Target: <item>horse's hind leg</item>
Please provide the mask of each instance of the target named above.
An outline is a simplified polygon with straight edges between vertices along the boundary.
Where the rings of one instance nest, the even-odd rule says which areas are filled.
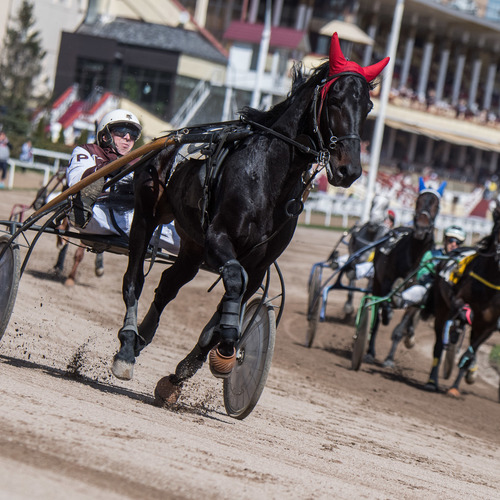
[[[175,403],[180,395],[183,383],[194,375],[204,364],[210,351],[219,342],[219,337],[214,334],[215,327],[220,323],[220,313],[218,309],[214,314],[209,322],[204,328],[197,343],[190,353],[182,360],[178,364],[174,373],[164,377],[159,380],[155,388],[155,395],[156,403],[161,406],[166,403],[170,404]]]
[[[346,302],[344,303],[343,310],[346,317],[348,318],[352,315],[354,311],[353,302],[353,297],[354,293],[353,291],[349,291],[348,293]],[[355,282],[354,280],[350,280],[349,285],[350,286],[354,286]]]
[[[247,287],[248,279],[246,271],[236,259],[232,259],[227,261],[221,269],[221,274],[226,291],[222,299],[220,310],[221,314],[218,330],[220,337],[220,342],[215,348],[210,351],[210,368],[214,376],[222,378],[228,377],[236,362],[236,350],[235,346],[239,337],[239,321],[240,317],[241,303]]]
[[[384,367],[393,368],[394,366],[394,359],[397,348],[404,335],[407,334],[408,329],[412,326],[414,317],[417,311],[413,308],[407,310],[404,315],[400,323],[394,329],[391,337],[392,343],[391,348],[383,364]]]
[[[76,276],[77,270],[84,256],[84,247],[78,247],[75,253],[74,258],[73,266],[68,277],[63,285],[70,287],[75,285],[76,280]]]
[[[101,253],[96,253],[95,260],[95,273],[97,277],[102,277],[104,273],[104,265],[103,252],[99,252]]]
[[[182,386],[185,381],[193,376],[203,365],[212,349],[219,344],[221,339],[220,330],[218,326],[221,322],[221,312],[223,308],[224,299],[219,304],[217,310],[204,328],[197,343],[190,353],[177,365],[175,373],[162,378],[157,384],[155,391],[155,396],[157,404],[162,405],[166,403],[175,403],[179,397]],[[244,301],[248,300],[258,288],[262,282],[265,272],[261,272],[255,271],[250,278],[245,296],[243,298]]]

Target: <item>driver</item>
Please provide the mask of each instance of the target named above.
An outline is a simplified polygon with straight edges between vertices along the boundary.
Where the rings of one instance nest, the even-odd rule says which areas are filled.
[[[403,300],[402,304],[396,304],[398,297],[394,297],[395,304],[399,307],[406,307],[410,305],[419,305],[424,303],[428,292],[434,283],[435,273],[435,268],[438,261],[437,257],[441,257],[449,254],[463,244],[466,238],[466,234],[462,228],[453,224],[444,230],[444,247],[440,249],[430,250],[424,254],[419,264],[420,268],[416,276],[417,283],[402,292],[401,297]]]
[[[72,210],[69,217],[73,225],[77,226],[81,232],[92,234],[111,235],[129,235],[133,214],[133,173],[130,173],[114,185],[107,192],[103,193],[105,178],[101,178],[84,188],[75,196]],[[117,109],[106,114],[98,124],[97,133],[97,144],[86,144],[75,147],[66,173],[67,185],[71,186],[92,174],[118,158],[130,152],[141,135],[142,127],[136,116],[128,110],[122,109]],[[160,247],[178,253],[179,238],[171,224],[163,226],[160,238]]]

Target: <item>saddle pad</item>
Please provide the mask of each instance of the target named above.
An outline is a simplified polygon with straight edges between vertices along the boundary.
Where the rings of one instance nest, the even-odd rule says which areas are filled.
[[[443,265],[443,269],[439,272],[439,276],[449,283],[455,285],[463,274],[466,267],[477,255],[476,250],[472,249],[462,252],[453,259],[451,259]]]

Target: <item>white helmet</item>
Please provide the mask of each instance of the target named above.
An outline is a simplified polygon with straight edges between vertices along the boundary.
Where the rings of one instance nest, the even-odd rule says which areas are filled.
[[[129,111],[122,109],[118,109],[107,113],[100,121],[97,130],[97,142],[100,147],[114,146],[110,131],[110,127],[122,125],[131,128],[132,132],[135,137],[131,136],[134,141],[138,140],[141,134],[142,127],[139,121],[135,115]]]
[[[457,239],[459,243],[463,243],[464,242],[466,238],[466,234],[462,228],[458,226],[452,225],[445,229],[444,234],[445,238],[452,238]]]

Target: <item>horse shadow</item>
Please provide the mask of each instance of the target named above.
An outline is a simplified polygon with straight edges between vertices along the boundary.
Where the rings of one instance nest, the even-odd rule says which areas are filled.
[[[426,384],[416,379],[405,374],[403,370],[399,369],[391,369],[383,368],[381,362],[380,365],[376,364],[372,365],[363,365],[368,373],[374,375],[378,375],[387,380],[400,383],[412,388],[426,392],[430,392],[425,389]],[[435,393],[443,393],[447,392],[441,388]]]
[[[0,362],[15,368],[37,370],[56,379],[65,380],[73,380],[85,386],[90,387],[104,394],[109,394],[127,397],[131,399],[145,404],[177,413],[193,414],[223,423],[232,423],[219,417],[226,416],[223,412],[212,409],[208,409],[199,404],[192,406],[185,403],[176,403],[168,405],[159,406],[156,402],[154,397],[136,391],[102,382],[81,374],[35,362],[12,357],[0,354]]]
[[[27,270],[26,273],[34,277],[34,278],[46,281],[50,281],[59,283],[64,284],[67,278],[68,277],[55,271],[49,271]],[[79,287],[93,288],[93,285],[89,284],[86,284],[82,282],[78,282]]]

